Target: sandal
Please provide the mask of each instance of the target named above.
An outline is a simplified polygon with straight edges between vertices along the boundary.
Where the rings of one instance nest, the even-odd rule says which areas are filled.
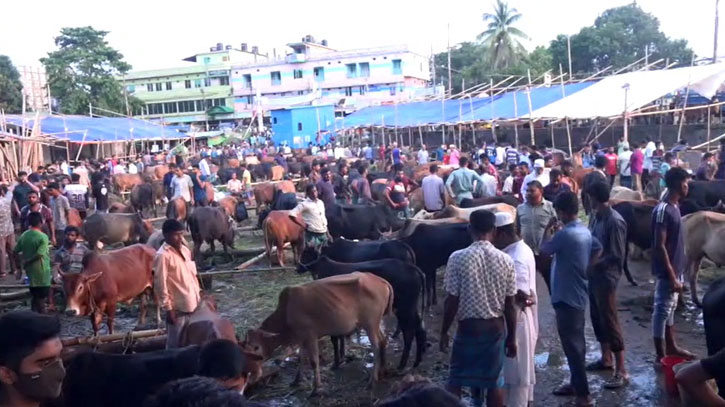
[[[568,384],[563,384],[555,388],[552,392],[553,395],[560,396],[573,396],[575,395],[575,391],[572,385],[567,383]]]
[[[601,359],[597,360],[597,361],[590,363],[586,365],[586,371],[604,371],[613,370],[613,365],[605,365]]]
[[[612,378],[604,383],[603,387],[607,389],[618,389],[623,387],[629,384],[629,376],[622,376],[616,373]]]

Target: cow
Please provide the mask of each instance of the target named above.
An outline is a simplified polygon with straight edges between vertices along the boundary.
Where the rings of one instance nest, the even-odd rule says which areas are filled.
[[[132,204],[124,204],[120,202],[115,202],[111,204],[110,204],[107,211],[109,213],[121,213],[132,214],[136,213],[136,211],[133,206]]]
[[[326,215],[328,223],[328,229],[333,238],[344,237],[348,239],[377,239],[383,236],[383,232],[399,230],[404,224],[404,221],[397,216],[389,206],[384,204],[364,205],[336,205],[326,206]]]
[[[214,240],[222,242],[224,253],[230,256],[228,248],[234,248],[234,232],[233,225],[222,209],[213,207],[200,207],[195,209],[189,218],[188,223],[194,245],[193,255],[197,264],[202,264],[201,251],[201,245],[205,242],[209,245],[213,256],[215,249]]]
[[[708,354],[711,356],[725,348],[725,278],[720,278],[711,284],[704,296],[702,302],[705,336]],[[722,380],[717,382],[718,387],[721,397],[725,397],[725,384]]]
[[[644,200],[644,194],[639,191],[635,191],[629,188],[621,186],[614,186],[610,192],[610,199],[620,200],[639,201]]]
[[[138,174],[117,174],[112,176],[113,182],[114,187],[115,185],[117,193],[123,193],[129,191],[133,186],[138,185],[144,183],[143,178]]]
[[[192,345],[198,345],[202,346],[214,340],[221,339],[237,342],[235,327],[230,320],[221,317],[217,311],[216,303],[212,297],[208,296],[203,296],[196,309],[189,317],[189,319],[182,328],[179,337],[179,347],[184,347]]]
[[[279,181],[283,179],[285,175],[285,171],[283,166],[277,165],[276,165],[271,168],[271,180],[274,181]]]
[[[141,244],[138,244],[103,254],[95,252],[90,252],[84,256],[82,273],[59,273],[63,281],[63,286],[67,300],[66,313],[70,316],[90,316],[94,334],[98,334],[100,322],[104,313],[107,317],[108,332],[112,335],[117,302],[130,303],[136,298],[142,295],[149,296],[151,291],[153,280],[152,266],[156,251],[148,246]],[[143,325],[146,314],[146,298],[142,298],[139,316],[139,325]],[[160,323],[160,313],[157,304],[157,323]]]
[[[623,266],[625,275],[628,281],[634,286],[638,285],[631,273],[628,265],[629,243],[633,244],[642,250],[649,250],[652,246],[652,230],[651,226],[652,212],[656,204],[649,201],[639,202],[623,201],[614,203],[610,206],[619,213],[625,221],[627,225],[627,240],[628,244],[625,247],[625,253]]]
[[[515,208],[521,203],[517,198],[512,195],[501,195],[503,196],[484,197],[469,199],[463,199],[460,205],[460,208],[471,208],[486,205],[498,204],[503,203],[511,206]]]
[[[383,234],[384,238],[389,239],[397,239],[409,236],[414,233],[414,232],[418,226],[423,224],[432,225],[446,224],[463,223],[469,223],[466,219],[455,217],[450,218],[434,219],[420,219],[414,218],[406,219],[404,227],[395,232]]]
[[[452,224],[431,225],[425,224],[418,225],[411,235],[399,240],[408,245],[415,254],[415,264],[425,273],[427,305],[436,304],[436,270],[447,263],[448,257],[455,251],[469,246],[472,242],[468,229],[467,223],[456,223]]]
[[[146,244],[151,247],[155,250],[157,250],[162,246],[165,241],[165,239],[161,230],[155,230],[150,236],[147,241]]]
[[[725,202],[725,180],[701,181],[692,180],[688,182],[689,189],[688,192],[687,199],[693,201],[698,206],[704,208],[716,206],[721,201]]]
[[[168,382],[197,375],[200,371],[204,346],[193,345],[189,347],[121,355],[92,352],[81,353],[74,357],[67,366],[61,398],[65,406],[93,406],[116,407],[142,406],[147,398]],[[250,382],[256,381],[261,375],[261,365],[259,356],[244,352],[242,371],[243,377],[250,377]]]
[[[154,189],[152,185],[148,183],[134,185],[130,194],[130,202],[135,211],[143,216],[143,210],[146,208],[152,208],[155,216],[157,215],[156,201],[154,195]]]
[[[72,226],[76,227],[80,230],[82,227],[83,221],[78,210],[74,208],[69,208],[68,213],[67,226]]]
[[[284,288],[280,293],[277,307],[274,312],[263,321],[259,329],[248,330],[244,344],[245,350],[261,356],[265,359],[269,358],[274,350],[281,346],[300,345],[309,357],[314,371],[313,396],[322,385],[320,380],[318,338],[325,336],[348,336],[361,327],[366,331],[374,352],[374,366],[371,378],[371,384],[377,381],[385,363],[386,338],[381,328],[382,317],[391,314],[394,300],[394,292],[392,286],[382,278],[369,273],[355,273],[325,278],[301,285]],[[300,381],[304,364],[300,363],[294,385]]]
[[[289,217],[289,210],[274,210],[267,215],[262,226],[265,248],[270,265],[272,264],[272,246],[276,246],[277,263],[284,268],[284,245],[290,242],[293,252],[294,262],[299,262],[304,246],[304,228],[292,221]]]
[[[425,347],[426,339],[426,334],[418,308],[419,298],[421,307],[424,307],[425,297],[425,277],[420,269],[413,264],[397,259],[385,259],[351,263],[343,263],[332,260],[325,256],[321,256],[313,262],[298,265],[298,272],[302,273],[309,271],[315,279],[352,273],[356,271],[371,273],[386,280],[392,286],[394,293],[393,309],[396,315],[400,329],[403,334],[404,348],[398,368],[400,370],[405,369],[409,357],[413,338],[416,337],[416,356],[413,367],[417,367],[420,364]],[[333,338],[333,348],[335,352],[335,367],[339,366],[341,360],[344,356],[344,338]]]
[[[169,170],[167,165],[162,164],[160,165],[146,166],[143,171],[143,176],[152,180],[162,180],[164,176]]]
[[[685,252],[688,262],[686,275],[689,283],[691,297],[693,302],[698,306],[702,306],[697,294],[697,279],[702,259],[706,257],[713,262],[719,267],[725,264],[725,250],[723,250],[723,243],[725,240],[725,214],[718,213],[707,211],[701,211],[682,217],[682,225],[684,232]]]
[[[85,219],[82,229],[82,233],[92,250],[96,250],[99,241],[106,245],[121,243],[127,246],[136,243],[145,243],[152,232],[153,228],[149,222],[142,219],[139,214],[109,213],[96,212]]]
[[[468,221],[471,213],[481,209],[487,210],[493,212],[493,213],[504,212],[510,213],[515,220],[516,216],[516,207],[503,203],[499,203],[467,208],[461,208],[453,205],[445,207],[443,210],[437,212],[432,215],[432,219],[455,218],[459,218]]]
[[[187,207],[187,202],[181,197],[177,197],[177,198],[170,200],[167,205],[166,212],[166,219],[174,219],[180,222],[184,223],[188,220],[189,216],[189,209],[191,209]]]
[[[398,240],[370,240],[356,241],[340,238],[342,239],[336,239],[331,243],[322,247],[320,254],[338,262],[349,263],[356,263],[374,260],[389,259],[396,259],[413,264],[415,264],[415,254],[411,248],[404,243]],[[309,248],[303,251],[301,262],[309,262],[314,261],[318,254],[313,248]]]
[[[243,199],[235,197],[230,195],[223,198],[219,201],[219,207],[222,208],[227,216],[233,219],[237,222],[241,222],[249,218],[248,216],[245,204]]]
[[[278,190],[284,193],[294,193],[296,192],[294,184],[290,181],[284,181],[276,183],[266,182],[254,186],[253,191],[256,203],[258,209],[262,206],[272,204],[275,197],[275,191]]]

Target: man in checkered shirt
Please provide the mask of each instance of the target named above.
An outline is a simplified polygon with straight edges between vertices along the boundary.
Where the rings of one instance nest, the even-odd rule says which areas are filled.
[[[480,391],[486,389],[487,406],[503,406],[503,368],[504,356],[516,357],[516,314],[514,306],[516,287],[514,264],[512,258],[494,247],[491,242],[495,233],[495,214],[484,209],[471,213],[469,229],[473,242],[469,247],[455,252],[449,257],[444,280],[444,288],[448,294],[444,306],[444,314],[440,339],[440,349],[445,352],[449,340],[448,331],[453,321],[457,316],[458,324],[451,355],[450,372],[447,389],[460,398],[462,386],[473,388],[474,405],[481,405],[483,400]]]

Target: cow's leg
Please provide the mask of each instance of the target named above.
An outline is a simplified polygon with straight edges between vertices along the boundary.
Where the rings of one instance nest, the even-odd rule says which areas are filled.
[[[314,373],[314,377],[313,390],[311,396],[317,395],[320,390],[322,386],[321,379],[319,364],[319,350],[317,338],[308,338],[303,346],[308,349],[308,355],[310,360],[310,364],[312,368]]]
[[[696,259],[688,259],[688,265],[686,269],[688,278],[691,297],[694,304],[702,309],[702,305],[697,293],[697,279],[702,260],[702,257],[700,257]]]
[[[409,357],[410,353],[415,330],[410,321],[406,321],[404,327],[401,327],[403,336],[404,347],[400,362],[398,366],[398,370],[402,370],[406,367]],[[403,325],[402,323],[398,325]]]
[[[284,242],[282,241],[277,241],[276,248],[276,254],[278,263],[280,267],[284,267]]]
[[[207,242],[209,244],[211,252],[211,261],[212,265],[216,265],[215,252],[215,244],[213,238],[212,240]]]
[[[114,303],[110,303],[105,307],[107,316],[107,321],[108,331],[109,335],[114,333],[113,332],[114,323],[116,308],[116,304]]]
[[[145,323],[146,316],[148,303],[149,299],[149,294],[148,289],[141,294],[140,299],[139,317],[138,324],[139,326],[143,326]]]
[[[97,336],[100,329],[100,325],[102,321],[102,314],[98,309],[90,314],[90,320],[92,325],[93,333],[94,331],[94,336]]]
[[[431,273],[430,272],[429,289],[429,298],[433,297],[432,298],[432,305],[437,305],[436,283],[436,269],[433,269]]]
[[[426,344],[427,334],[425,329],[423,326],[421,317],[418,315],[416,315],[416,329],[415,333],[416,341],[416,356],[415,361],[413,367],[417,367],[421,363],[423,354],[426,349]]]
[[[341,359],[345,356],[340,354],[340,349],[339,344],[340,340],[344,341],[344,337],[331,336],[331,341],[333,349],[334,357],[334,362],[332,368],[334,370],[338,369],[341,364]]]
[[[384,368],[384,346],[383,335],[378,324],[370,324],[365,329],[370,340],[374,356],[374,367],[368,387],[372,388],[373,384],[379,380],[381,368]]]
[[[624,262],[623,267],[625,275],[630,284],[634,286],[638,286],[638,284],[634,278],[633,277],[629,269],[628,263],[629,247],[629,243],[628,241],[625,245]]]

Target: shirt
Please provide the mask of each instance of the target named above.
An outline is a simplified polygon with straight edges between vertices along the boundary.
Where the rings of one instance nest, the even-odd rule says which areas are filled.
[[[516,289],[536,297],[536,273],[535,260],[533,252],[527,244],[523,240],[519,240],[511,244],[502,250],[512,258],[514,264],[516,283]]]
[[[366,177],[359,176],[351,182],[351,186],[353,201],[353,203],[361,203],[362,200],[365,203],[372,201],[370,186],[369,182]]]
[[[13,195],[9,190],[4,197],[0,197],[0,238],[3,238],[13,234],[14,232],[14,227],[12,219],[12,213],[11,211]]]
[[[330,207],[336,204],[335,200],[336,194],[335,196],[334,188],[331,182],[327,182],[320,179],[316,184],[319,199],[323,201],[326,207]]]
[[[133,163],[129,163],[128,166],[128,173],[131,174],[138,174],[138,167]]]
[[[563,179],[556,188],[553,184],[549,184],[543,188],[543,193],[544,199],[550,202],[553,202],[557,195],[563,192],[571,191],[571,187],[565,183],[564,183]]]
[[[417,155],[417,159],[419,164],[427,163],[428,161],[428,153],[426,150],[420,149]]]
[[[24,232],[18,239],[13,253],[21,253],[21,259],[23,262],[23,268],[30,281],[30,287],[49,287],[51,284],[51,273],[49,257],[49,240],[46,234],[37,230],[31,229]],[[40,257],[28,265],[24,263],[37,255]]]
[[[53,225],[53,217],[51,209],[40,203],[39,202],[36,210],[32,210],[28,204],[20,210],[20,214],[21,232],[29,229],[28,218],[29,212],[40,212],[43,218],[43,222],[42,229],[49,234],[50,230],[49,228]]]
[[[67,214],[70,209],[70,206],[67,198],[62,195],[57,196],[59,197],[52,197],[50,202],[54,224],[56,230],[63,230],[66,228],[68,219],[67,218]]]
[[[299,203],[295,208],[290,211],[289,216],[301,216],[306,225],[307,230],[314,233],[327,233],[327,219],[325,215],[325,205],[321,199],[318,199],[314,201],[307,197],[305,200]]]
[[[364,148],[364,155],[365,159],[369,160],[373,160],[374,159],[373,150],[370,146],[368,146]]]
[[[629,145],[628,141],[619,141],[617,145],[617,153],[618,155],[622,153],[624,151],[624,147],[626,147],[628,149],[629,149]]]
[[[480,176],[482,180],[482,197],[495,197],[498,185],[496,178],[490,174],[484,173]]]
[[[400,153],[400,149],[396,148],[394,148],[391,153],[392,155],[393,163],[396,164],[400,163],[401,162]]]
[[[619,167],[619,171],[620,175],[626,177],[631,176],[631,168],[630,161],[633,154],[631,151],[627,150],[628,151],[623,151],[618,155]]]
[[[632,154],[630,160],[631,174],[642,174],[644,165],[644,155],[641,150],[641,149],[637,148]]]
[[[647,143],[647,144],[644,151],[644,169],[646,169],[650,171],[653,170],[653,165],[652,158],[654,153],[656,149],[655,143],[651,141]]]
[[[227,190],[232,193],[238,193],[242,191],[242,182],[238,179],[230,179],[227,184]]]
[[[421,185],[424,201],[424,206],[427,211],[437,211],[443,209],[445,203],[442,198],[445,194],[445,187],[442,179],[437,174],[430,174],[423,179]]]
[[[502,190],[503,193],[513,193],[514,177],[510,174],[504,181],[503,187]]]
[[[242,182],[245,188],[246,187],[250,187],[251,185],[251,174],[249,170],[245,169],[242,175]]]
[[[13,196],[18,208],[22,208],[27,205],[28,201],[27,200],[27,196],[30,191],[33,191],[32,187],[27,182],[21,183],[15,186],[13,192]]]
[[[523,181],[520,188],[520,192],[521,196],[524,201],[526,200],[526,191],[529,182],[536,180],[541,183],[542,187],[546,187],[549,184],[550,178],[545,170],[539,175],[535,170],[526,176]]]
[[[509,148],[506,152],[506,161],[508,165],[513,164],[518,165],[519,163],[519,155],[518,151],[514,148]]]
[[[605,279],[616,287],[622,272],[625,259],[627,240],[627,224],[621,215],[610,207],[597,212],[596,215],[591,217],[590,228],[592,235],[602,244],[602,254],[596,270],[592,270],[591,280]]]
[[[108,193],[110,189],[106,182],[101,182],[94,185],[92,190],[95,201],[96,210],[102,211],[108,209]]]
[[[551,304],[562,303],[581,310],[585,309],[588,302],[588,291],[587,270],[591,255],[601,249],[601,245],[597,239],[592,236],[590,231],[577,220],[567,224],[549,240],[542,243],[540,249],[540,253],[546,255],[554,255],[552,266],[551,281]]]
[[[473,182],[476,181],[483,184],[483,181],[477,173],[467,168],[459,168],[451,173],[446,180],[446,186],[451,189],[452,193],[458,204],[464,199],[473,199]]]
[[[605,167],[605,171],[607,175],[615,175],[618,173],[617,168],[617,160],[618,156],[617,155],[612,153],[612,154],[607,153],[606,155],[605,153],[605,158],[607,159],[607,163]]]
[[[189,175],[185,174],[181,177],[175,176],[172,179],[170,185],[174,192],[171,200],[181,197],[187,202],[191,202],[191,194],[190,189],[193,185],[192,179]]]
[[[516,295],[516,279],[513,259],[497,249],[489,241],[476,241],[466,248],[456,251],[449,257],[446,268],[444,280],[444,288],[447,293],[459,297],[458,321],[473,318],[485,319],[498,318],[503,316],[505,297]]]
[[[523,240],[531,249],[536,254],[538,254],[542,240],[544,231],[546,227],[552,219],[556,219],[556,212],[551,201],[543,200],[540,204],[535,206],[529,203],[522,204],[517,207],[516,218],[517,228],[521,234]]]
[[[197,275],[197,270],[190,251],[186,246],[182,244],[179,251],[164,242],[155,255],[153,268],[154,274],[154,290],[159,300],[160,307],[166,311],[172,310],[187,313],[193,312],[197,308],[200,298],[200,290]]]
[[[68,200],[70,207],[76,209],[81,210],[85,210],[88,208],[87,201],[87,197],[88,189],[85,185],[77,184],[70,184],[65,187],[65,194]]]
[[[211,174],[209,165],[205,158],[199,161],[199,168],[201,172],[202,175],[206,176],[210,176]]]
[[[460,154],[461,153],[457,150],[452,150],[450,154],[449,160],[449,164],[453,166],[459,166]]]
[[[54,256],[54,263],[58,264],[62,273],[79,273],[83,270],[82,259],[89,250],[85,244],[80,243],[76,243],[71,249],[67,249],[64,244],[59,250],[57,250]]]
[[[662,229],[666,230],[666,236],[665,247],[670,261],[674,269],[676,278],[681,279],[687,265],[687,260],[684,249],[684,229],[682,226],[679,208],[675,205],[662,201],[656,206],[652,213],[652,240],[654,249],[660,244],[659,235]],[[658,255],[653,255],[652,262],[652,274],[658,278],[667,279],[669,275],[664,264]]]
[[[74,169],[72,173],[78,174],[80,177],[79,183],[87,187],[91,187],[88,170],[84,165],[80,165]]]

